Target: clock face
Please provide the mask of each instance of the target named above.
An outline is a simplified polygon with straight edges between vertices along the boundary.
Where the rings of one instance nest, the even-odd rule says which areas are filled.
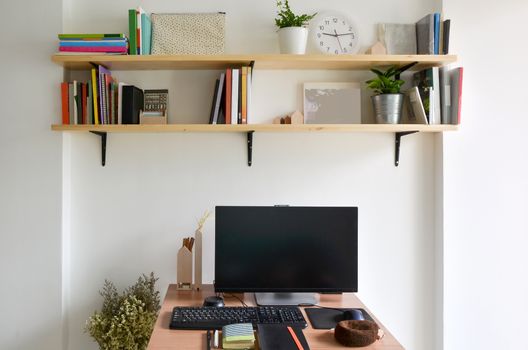
[[[336,14],[330,14],[328,15],[323,15],[314,21],[315,24],[312,28],[312,34],[315,45],[322,53],[329,54],[354,54],[358,52],[359,46],[358,34],[356,29],[352,22],[342,15]]]

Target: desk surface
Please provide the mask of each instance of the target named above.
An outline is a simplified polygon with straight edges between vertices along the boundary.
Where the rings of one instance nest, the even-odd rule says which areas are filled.
[[[169,324],[171,312],[174,306],[200,306],[206,296],[214,295],[212,285],[204,286],[203,291],[178,291],[175,285],[170,285],[164,300],[147,349],[152,350],[168,350],[172,349],[185,350],[206,349],[206,332],[193,330],[169,330]],[[370,346],[361,348],[367,350],[400,350],[404,349],[394,337],[375,317],[353,293],[345,293],[341,295],[321,295],[319,304],[323,306],[336,307],[361,308],[366,309],[380,327],[384,330],[385,336]],[[334,339],[333,330],[317,330],[312,328],[305,311],[301,308],[309,326],[303,330],[311,350],[342,349],[346,349]],[[235,294],[251,306],[255,304],[253,293]],[[225,301],[226,306],[241,306],[240,301],[233,297],[226,296]]]

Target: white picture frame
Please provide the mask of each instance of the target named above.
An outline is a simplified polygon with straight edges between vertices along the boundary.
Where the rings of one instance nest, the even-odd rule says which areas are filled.
[[[320,82],[316,83],[304,83],[303,90],[303,96],[304,118],[306,124],[361,124],[361,90],[360,83],[352,82]]]

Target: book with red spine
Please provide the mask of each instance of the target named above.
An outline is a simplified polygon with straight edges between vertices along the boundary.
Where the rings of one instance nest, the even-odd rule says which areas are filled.
[[[231,120],[232,92],[232,70],[233,69],[230,68],[226,69],[226,77],[225,81],[226,85],[225,90],[225,123],[227,124],[231,124]]]
[[[69,93],[68,88],[69,90],[68,83],[66,82],[62,82],[61,85],[61,96],[62,118],[62,124],[67,125],[65,124],[70,124],[69,107]]]

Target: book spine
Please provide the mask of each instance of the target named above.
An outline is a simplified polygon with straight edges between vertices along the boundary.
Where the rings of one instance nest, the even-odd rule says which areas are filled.
[[[129,51],[130,55],[137,55],[137,48],[136,35],[137,21],[136,10],[134,9],[130,9],[128,10],[129,18]]]
[[[226,69],[226,83],[225,104],[225,123],[227,124],[231,124],[231,117],[232,89],[232,70],[233,69],[230,68]]]
[[[242,67],[241,70],[242,75],[241,76],[241,124],[247,124],[247,75],[248,73],[247,68],[249,67]]]
[[[66,82],[62,82],[61,85],[61,99],[62,119],[62,125],[66,125],[70,123],[69,118],[70,118],[69,113],[69,99],[68,94],[69,96],[68,87],[68,83]]]
[[[450,23],[451,21],[449,19],[444,21],[443,32],[443,54],[448,54],[449,52],[449,45],[450,27]]]
[[[216,120],[214,118],[215,114],[215,110],[217,95],[218,90],[219,86],[219,79],[216,79],[212,102],[211,105],[211,109],[210,113],[209,124],[216,124]]]
[[[100,124],[99,120],[98,105],[98,89],[97,74],[97,70],[96,68],[92,68],[92,92],[93,104],[94,122],[95,126]]]
[[[73,124],[78,124],[78,85],[76,80],[74,80],[73,83]]]
[[[98,52],[119,53],[123,53],[123,55],[127,51],[125,46],[121,47],[113,46],[84,46],[66,47],[62,46],[58,48],[60,52]]]
[[[87,124],[94,124],[93,111],[93,102],[92,83],[90,79],[87,83]]]
[[[440,14],[438,13],[434,13],[434,54],[437,55],[439,54],[440,33]]]
[[[251,118],[252,94],[252,66],[248,67],[247,82],[247,111],[246,124],[250,122]]]
[[[238,124],[238,106],[239,84],[239,69],[232,69],[232,87],[231,112],[231,124]]]
[[[88,124],[87,121],[87,112],[86,108],[87,100],[87,87],[85,83],[81,83],[81,94],[82,118],[82,124]]]

